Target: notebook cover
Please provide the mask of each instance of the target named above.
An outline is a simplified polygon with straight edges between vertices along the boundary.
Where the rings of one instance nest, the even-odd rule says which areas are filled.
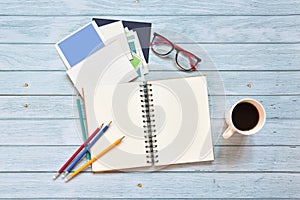
[[[64,63],[68,69],[69,69],[75,66],[91,55],[98,50],[104,47],[104,43],[103,42],[101,33],[97,30],[98,28],[95,22],[92,22],[82,27],[55,44],[55,47]]]

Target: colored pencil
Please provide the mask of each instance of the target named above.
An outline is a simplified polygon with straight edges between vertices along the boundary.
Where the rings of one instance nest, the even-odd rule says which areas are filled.
[[[83,140],[86,141],[87,139],[87,134],[85,126],[83,114],[80,100],[79,96],[78,95],[76,100],[77,104],[77,107],[79,115],[80,122],[82,134],[83,136]],[[90,159],[90,157],[89,152],[87,152],[86,157],[89,161]]]
[[[65,178],[65,182],[67,182],[73,178],[79,173],[83,170],[88,166],[90,165],[102,156],[115,147],[119,144],[120,144],[122,140],[123,140],[125,136],[123,136],[123,137],[117,140],[112,144],[102,151],[89,161],[84,164],[84,165],[79,168],[67,178]]]
[[[86,117],[86,102],[84,90],[82,87],[82,93],[83,107],[85,115]],[[88,136],[88,126],[87,117],[85,118],[86,120],[85,119],[86,124],[85,122],[86,126],[86,132]]]
[[[63,176],[63,178],[66,177],[66,176],[76,165],[82,158],[85,154],[96,142],[106,131],[108,129],[112,122],[111,122],[103,128],[94,138],[83,150],[73,161],[69,167],[68,167]]]
[[[73,160],[76,156],[94,137],[101,129],[103,127],[103,123],[100,127],[96,128],[96,129],[90,137],[79,147],[76,151],[67,161],[58,171],[53,177],[54,181],[65,169]]]

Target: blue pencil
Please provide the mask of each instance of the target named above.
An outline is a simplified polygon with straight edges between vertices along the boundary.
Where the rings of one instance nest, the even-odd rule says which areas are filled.
[[[73,161],[69,167],[67,169],[63,176],[63,178],[67,176],[67,175],[76,165],[89,150],[96,142],[106,131],[108,129],[112,122],[111,122],[103,128],[94,138],[84,149]]]

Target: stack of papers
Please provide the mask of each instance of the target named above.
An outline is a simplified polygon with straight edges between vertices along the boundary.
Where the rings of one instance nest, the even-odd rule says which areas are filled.
[[[89,89],[100,83],[107,83],[111,84],[134,81],[135,80],[144,81],[144,75],[149,72],[148,64],[149,54],[149,47],[151,32],[151,23],[127,21],[122,21],[107,19],[92,19],[94,20],[72,33],[57,43],[55,46],[59,54],[67,69],[67,74],[77,90],[81,94],[82,88]]]

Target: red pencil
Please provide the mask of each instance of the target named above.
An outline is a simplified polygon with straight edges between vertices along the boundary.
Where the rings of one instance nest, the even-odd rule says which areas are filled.
[[[65,169],[72,161],[77,155],[77,154],[81,152],[81,151],[93,138],[102,128],[104,124],[103,124],[95,130],[90,137],[87,138],[87,139],[77,150],[68,160],[58,171],[53,177],[53,180],[55,180]]]

